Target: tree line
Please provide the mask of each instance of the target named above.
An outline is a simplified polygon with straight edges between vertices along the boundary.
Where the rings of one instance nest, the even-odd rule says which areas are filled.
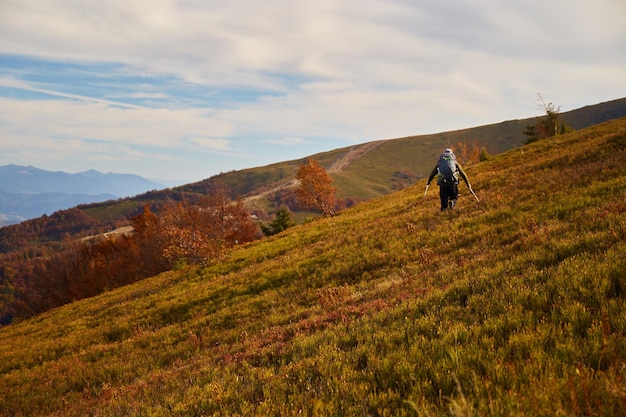
[[[40,247],[34,250],[14,253],[3,257],[5,261],[0,268],[0,321],[6,325],[16,318],[25,318],[76,300],[96,295],[104,291],[125,285],[189,263],[204,265],[220,260],[229,248],[260,238],[263,234],[255,220],[239,201],[231,201],[224,187],[192,203],[186,200],[166,202],[156,211],[147,204],[143,208],[143,212],[132,219],[128,233],[102,233],[89,237],[68,236],[55,247]]]

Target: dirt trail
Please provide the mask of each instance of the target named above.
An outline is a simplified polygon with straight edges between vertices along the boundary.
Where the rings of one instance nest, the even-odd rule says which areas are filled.
[[[359,146],[352,147],[346,154],[341,157],[330,166],[327,171],[330,173],[334,173],[339,172],[343,170],[351,163],[355,160],[359,158],[380,145],[386,141],[382,140],[370,142]]]
[[[334,173],[342,171],[354,161],[385,142],[383,139],[352,147],[347,153],[337,159],[327,170],[328,173]],[[297,186],[299,181],[292,179],[273,188],[256,195],[247,197],[243,199],[243,202],[250,204],[254,204],[254,202],[265,197],[270,194],[280,190]]]
[[[273,188],[255,195],[246,197],[242,199],[242,202],[254,205],[254,202],[280,190],[288,188],[294,187],[298,185],[299,181],[293,179],[283,183],[282,183]]]

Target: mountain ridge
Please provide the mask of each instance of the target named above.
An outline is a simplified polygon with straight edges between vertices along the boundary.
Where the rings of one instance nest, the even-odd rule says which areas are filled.
[[[389,139],[380,139],[353,146],[331,150],[302,158],[258,167],[222,173],[200,181],[159,190],[155,182],[148,186],[151,191],[141,194],[135,189],[122,193],[105,192],[119,197],[120,194],[131,195],[137,198],[125,198],[121,204],[111,204],[107,201],[91,204],[88,198],[81,206],[82,210],[101,221],[108,221],[123,218],[127,219],[137,214],[140,207],[150,201],[172,198],[177,195],[202,194],[216,182],[222,182],[230,188],[233,199],[243,199],[262,219],[272,215],[281,203],[274,201],[290,193],[294,184],[296,170],[307,158],[315,159],[323,166],[330,170],[339,198],[354,201],[363,201],[389,194],[407,186],[428,175],[437,156],[444,148],[466,141],[475,141],[493,155],[523,144],[527,139],[523,132],[526,126],[533,124],[542,116],[523,119],[517,119],[452,131]],[[560,114],[564,121],[573,128],[578,129],[626,115],[626,97],[568,111]],[[15,216],[20,213],[4,213],[4,217]],[[2,213],[0,209],[0,226],[2,226]],[[69,190],[66,186],[65,192],[78,192]]]
[[[72,174],[61,171],[48,171],[30,165],[24,166],[9,164],[0,167],[0,226],[5,226],[41,216],[45,214],[49,215],[59,210],[71,208],[79,205],[106,201],[123,197],[132,196],[162,187],[157,183],[134,174],[103,173],[93,170]]]
[[[439,153],[444,149],[463,142],[474,141],[481,146],[485,147],[489,154],[497,154],[524,144],[528,138],[523,132],[528,125],[534,125],[542,116],[521,119],[516,119],[458,130],[388,139],[380,139],[357,145],[331,150],[302,158],[263,166],[224,173],[199,182],[183,185],[176,188],[190,192],[203,188],[204,184],[217,178],[227,184],[233,191],[233,198],[252,196],[271,183],[273,188],[282,189],[284,185],[293,181],[298,166],[308,159],[314,159],[327,169],[334,169],[330,174],[338,189],[338,195],[343,198],[350,197],[362,200],[378,197],[396,191],[397,176],[399,172],[406,171],[414,177],[413,182],[428,175]],[[576,109],[561,113],[562,120],[575,129],[579,129],[610,120],[626,116],[626,97]],[[358,154],[347,164],[342,164],[341,169],[332,166],[351,152]],[[276,209],[269,200],[261,203],[258,198],[254,200],[259,208]],[[359,156],[357,151],[373,145],[377,144],[371,152],[362,152]]]
[[[521,145],[527,140],[523,132],[526,126],[534,124],[541,116],[531,118],[517,119],[454,131],[374,141],[380,144],[369,152],[364,152],[357,158],[350,158],[350,164],[342,164],[342,169],[331,173],[339,198],[354,201],[364,201],[391,193],[406,187],[427,176],[442,149],[458,142],[479,139],[480,145],[485,146],[490,154],[497,154]],[[161,190],[155,190],[117,201],[83,204],[77,207],[90,217],[102,223],[99,228],[115,227],[120,222],[128,223],[129,219],[141,213],[143,206],[166,201],[205,195],[217,183],[224,183],[231,189],[231,199],[242,199],[261,221],[269,220],[279,206],[295,200],[292,195],[296,169],[309,158],[316,159],[320,165],[329,168],[353,151],[353,156],[358,154],[358,148],[370,146],[368,142],[350,147],[336,149],[302,158],[264,166],[219,174],[201,181]],[[626,98],[591,105],[562,113],[565,122],[575,128],[592,125],[621,116],[626,116]],[[304,221],[311,213],[299,212],[297,206],[289,205],[297,221]],[[4,232],[13,235],[21,232],[12,230]],[[20,227],[19,223],[4,227]]]
[[[8,193],[25,194],[52,193],[97,195],[101,194],[110,194],[120,198],[134,195],[162,186],[157,183],[134,174],[101,173],[95,170],[89,170],[73,174],[62,171],[50,171],[31,166],[25,166],[10,164],[8,165],[0,166],[0,190]]]

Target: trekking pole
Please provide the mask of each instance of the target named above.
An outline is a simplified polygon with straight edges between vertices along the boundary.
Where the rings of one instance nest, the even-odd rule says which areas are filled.
[[[479,199],[471,187],[469,187],[469,189],[472,194],[476,199],[480,204],[480,200]]]
[[[424,194],[424,198],[425,198],[429,187],[429,183],[428,185],[427,183]]]

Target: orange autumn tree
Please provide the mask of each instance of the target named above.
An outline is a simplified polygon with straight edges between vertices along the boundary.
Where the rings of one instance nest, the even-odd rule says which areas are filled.
[[[477,139],[472,140],[467,140],[454,144],[452,148],[457,158],[464,167],[472,165],[480,161],[481,159],[481,153],[485,153],[487,152],[485,147],[481,145],[480,141]]]
[[[300,166],[295,177],[301,183],[296,192],[300,203],[309,208],[319,211],[323,216],[328,217],[333,216],[336,212],[336,199],[335,195],[336,189],[333,185],[332,179],[325,169],[319,165],[316,161],[309,159],[306,163]]]
[[[207,196],[193,204],[183,200],[176,203],[172,202],[166,205],[160,215],[160,228],[166,240],[162,253],[173,265],[182,264],[189,262],[202,265],[222,259],[226,254],[227,249],[236,245],[250,242],[259,238],[261,234],[260,229],[241,202],[234,202],[224,193],[219,190],[213,194]]]
[[[160,207],[157,214],[153,213],[146,207],[143,214],[134,220],[135,239],[139,247],[141,258],[160,268],[162,262],[167,265],[167,269],[189,263],[205,265],[223,258],[229,248],[258,239],[263,234],[241,201],[232,202],[227,187],[222,184],[216,184],[204,197],[185,199],[177,202],[169,201]]]

